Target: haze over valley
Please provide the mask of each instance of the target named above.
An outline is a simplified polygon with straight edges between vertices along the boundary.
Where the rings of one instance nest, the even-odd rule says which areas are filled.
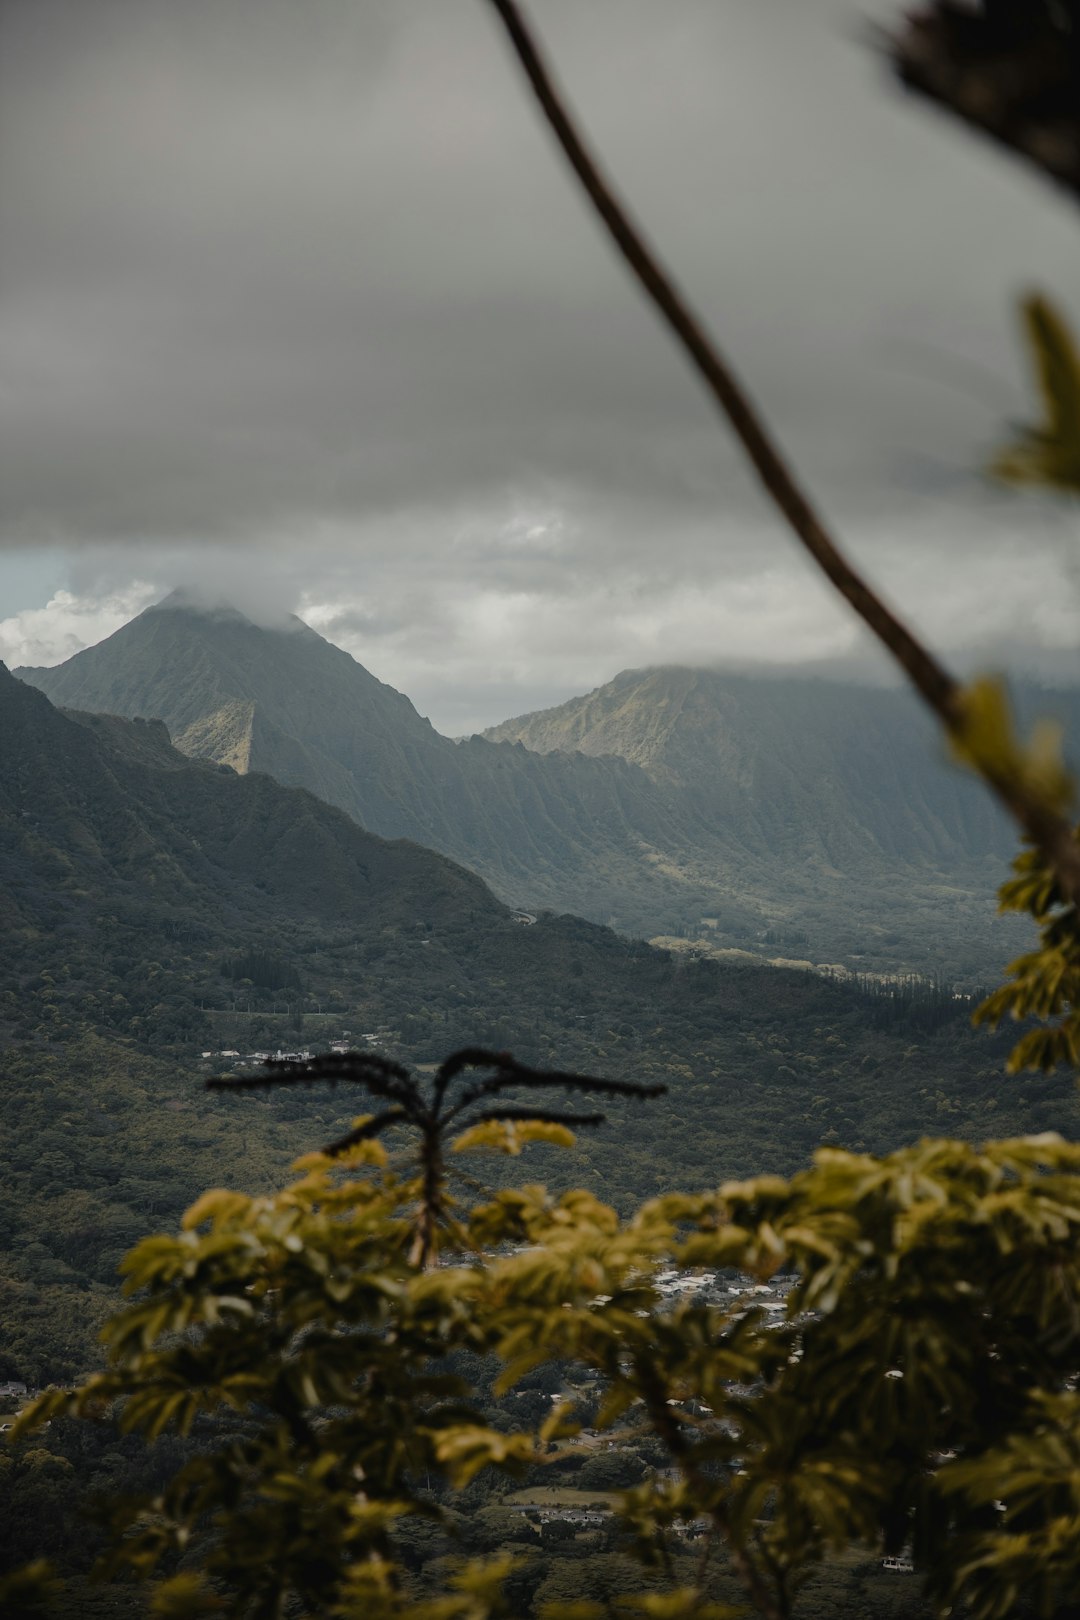
[[[382,837],[409,837],[471,867],[510,905],[525,911],[569,911],[632,935],[858,972],[942,974],[953,984],[980,982],[1022,939],[996,916],[994,891],[1011,848],[1010,828],[979,787],[947,759],[913,698],[896,690],[671,668],[625,673],[591,695],[455,743],[434,730],[410,702],[297,619],[266,629],[227,605],[209,608],[175,592],[106,639],[57,666],[15,671],[64,707],[163,720],[180,751],[308,789]],[[1026,708],[1076,719],[1078,695],[1030,688],[1021,693]]]

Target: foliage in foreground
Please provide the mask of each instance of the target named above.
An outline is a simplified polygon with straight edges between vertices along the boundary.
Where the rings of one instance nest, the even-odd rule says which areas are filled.
[[[402,1525],[438,1514],[442,1489],[543,1465],[573,1432],[573,1416],[557,1407],[542,1424],[510,1431],[491,1422],[454,1355],[497,1357],[505,1390],[543,1367],[572,1365],[598,1374],[604,1393],[596,1424],[636,1435],[662,1460],[622,1501],[622,1521],[653,1574],[622,1606],[669,1616],[734,1614],[711,1600],[703,1561],[691,1586],[671,1544],[681,1525],[699,1524],[722,1550],[757,1615],[788,1620],[800,1587],[825,1558],[858,1545],[874,1554],[909,1548],[927,1595],[942,1616],[964,1603],[973,1620],[1006,1620],[1022,1597],[1044,1617],[1064,1615],[1080,1587],[1080,1197],[1080,1147],[1051,1134],[975,1147],[931,1140],[882,1158],[824,1149],[801,1175],[727,1184],[707,1195],[666,1194],[625,1220],[584,1190],[552,1199],[539,1187],[511,1188],[466,1208],[450,1196],[452,1153],[485,1148],[515,1153],[531,1141],[569,1144],[571,1116],[529,1100],[545,1088],[610,1094],[644,1088],[522,1068],[503,1053],[464,1051],[420,1083],[390,1061],[362,1054],[273,1066],[253,1083],[358,1082],[384,1105],[327,1149],[298,1163],[302,1178],[272,1198],[209,1192],[189,1210],[179,1235],[146,1238],[123,1264],[133,1303],[107,1326],[108,1367],[74,1391],[48,1391],[16,1422],[15,1439],[58,1417],[106,1417],[131,1434],[188,1438],[191,1450],[160,1491],[113,1505],[102,1574],[151,1580],[159,1615],[395,1617],[476,1620],[511,1612],[512,1562],[500,1557],[463,1566],[434,1598],[416,1591],[401,1553]],[[1042,1020],[1017,1050],[1017,1062],[1048,1068],[1074,1054],[1080,946],[1076,914],[1039,856],[1023,855],[1004,900],[1039,921],[1042,941],[983,1012]],[[972,689],[972,747],[1002,771],[1026,770],[1064,804],[1072,786],[1045,748],[1019,754],[990,686]],[[722,1303],[672,1302],[656,1281],[663,1265],[734,1277],[794,1276],[785,1321],[771,1323],[739,1287]],[[380,1136],[404,1129],[416,1137],[418,1173],[392,1171]],[[31,1613],[46,1572],[26,1571],[6,1600]],[[594,1620],[610,1610],[582,1598],[544,1612]]]
[[[574,1423],[558,1406],[541,1427],[508,1434],[486,1422],[446,1356],[461,1349],[499,1357],[507,1389],[545,1363],[573,1363],[600,1373],[605,1393],[597,1424],[629,1428],[662,1444],[668,1467],[623,1496],[622,1514],[644,1558],[663,1564],[672,1528],[700,1518],[725,1549],[757,1614],[787,1617],[802,1579],[829,1553],[857,1543],[876,1550],[909,1547],[940,1612],[963,1600],[976,1620],[1004,1620],[1022,1591],[1049,1616],[1080,1586],[1080,1402],[1073,1385],[1080,1358],[1080,1148],[1052,1137],[997,1143],[981,1149],[930,1141],[881,1159],[825,1150],[802,1175],[730,1184],[707,1196],[654,1199],[627,1221],[582,1190],[552,1201],[539,1187],[512,1188],[467,1209],[452,1204],[443,1184],[438,1227],[426,1219],[424,1178],[394,1175],[370,1120],[341,1154],[310,1154],[297,1181],[272,1198],[210,1191],[189,1210],[178,1235],[146,1238],[124,1262],[132,1302],[108,1327],[109,1366],[75,1392],[49,1391],[17,1424],[22,1433],[60,1416],[118,1416],[122,1430],[194,1436],[192,1454],[157,1496],[114,1505],[105,1573],[153,1578],[159,1614],[482,1617],[503,1612],[504,1561],[465,1566],[444,1598],[419,1601],[395,1554],[395,1525],[437,1512],[432,1480],[461,1488],[488,1470],[517,1472],[557,1454]],[[767,1278],[782,1268],[796,1274],[784,1323],[769,1323],[744,1290],[724,1305],[669,1301],[655,1285],[664,1264]],[[564,1126],[502,1118],[475,1125],[455,1146],[517,1151],[531,1137],[561,1136]],[[722,1613],[694,1589],[643,1595],[639,1610],[664,1615]],[[564,1611],[583,1620],[604,1611],[577,1603]]]

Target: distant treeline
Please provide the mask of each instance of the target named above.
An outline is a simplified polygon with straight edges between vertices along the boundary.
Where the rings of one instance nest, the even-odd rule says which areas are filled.
[[[868,1006],[871,1028],[884,1029],[900,1026],[926,1031],[933,1030],[959,1017],[966,1017],[984,998],[986,991],[981,989],[971,993],[955,991],[952,985],[938,977],[928,979],[914,976],[890,981],[866,975],[845,980]]]

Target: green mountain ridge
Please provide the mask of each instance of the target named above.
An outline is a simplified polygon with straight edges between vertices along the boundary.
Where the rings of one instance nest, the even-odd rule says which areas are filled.
[[[0,1376],[58,1377],[89,1365],[91,1329],[114,1297],[114,1267],[124,1247],[149,1226],[170,1223],[204,1184],[234,1183],[253,1190],[278,1183],[295,1153],[331,1138],[364,1106],[363,1094],[283,1093],[270,1098],[206,1096],[201,1051],[324,1044],[344,1031],[376,1031],[384,1049],[411,1063],[430,1063],[464,1043],[512,1049],[526,1062],[668,1084],[669,1095],[653,1106],[613,1105],[609,1125],[569,1155],[539,1149],[529,1174],[564,1184],[583,1181],[623,1206],[665,1186],[709,1186],[726,1175],[796,1168],[822,1139],[881,1149],[930,1129],[974,1136],[1076,1126],[1077,1100],[1066,1077],[1005,1082],[1000,1068],[1009,1039],[972,1032],[965,1007],[946,995],[905,1006],[812,975],[680,959],[571,916],[545,915],[523,927],[474,874],[411,842],[381,840],[311,794],[178,753],[160,724],[60,711],[0,666],[0,1036],[8,1172],[0,1186]],[[281,991],[237,976],[271,955]]]
[[[164,720],[180,750],[306,787],[382,836],[412,838],[473,867],[512,905],[576,910],[597,920],[674,919],[686,882],[670,875],[707,833],[642,771],[621,761],[542,758],[523,749],[495,747],[479,737],[459,744],[437,733],[404,696],[380,682],[349,656],[295,619],[287,629],[264,630],[230,609],[206,611],[170,597],[100,643],[53,669],[22,669],[17,674],[65,707]]]
[[[559,707],[509,720],[484,733],[491,740],[520,742],[535,752],[623,758],[724,820],[751,849],[782,855],[796,848],[837,866],[882,858],[936,863],[1006,857],[1013,847],[1012,831],[989,797],[957,770],[946,768],[934,726],[906,692],[779,676],[756,678],[716,671],[669,666],[620,672],[609,684]],[[1080,714],[1077,694],[1057,694],[1076,714]]]
[[[606,685],[557,707],[510,719],[484,733],[491,741],[520,743],[541,754],[620,758],[637,765],[704,818],[724,826],[731,838],[789,882],[789,912],[773,932],[819,939],[831,904],[861,918],[866,943],[838,931],[847,958],[874,951],[874,934],[939,936],[954,944],[956,965],[975,938],[989,943],[999,959],[1014,937],[985,904],[1016,849],[1016,831],[974,780],[949,762],[933,723],[907,690],[862,688],[831,681],[665,666],[622,672]],[[1017,692],[1021,714],[1058,716],[1072,738],[1080,731],[1080,693],[1073,689],[1049,690],[1022,683]]]
[[[477,871],[505,902],[528,911],[563,909],[643,937],[680,936],[708,948],[845,965],[858,971],[939,973],[968,984],[982,978],[1022,946],[1022,932],[996,915],[995,894],[1015,845],[1011,829],[975,783],[946,763],[931,724],[907,693],[788,678],[766,679],[671,667],[625,672],[593,693],[456,743],[437,733],[408,700],[298,620],[280,629],[262,629],[232,609],[209,610],[174,596],[56,668],[18,673],[65,706],[164,720],[181,751],[307,788],[379,835],[414,839]],[[1076,692],[1051,698],[1074,724],[1080,717]]]
[[[20,876],[13,893],[17,918],[38,906],[55,907],[65,895],[82,895],[96,872],[109,889],[129,886],[143,906],[157,900],[193,905],[211,917],[235,907],[239,916],[250,907],[249,884],[288,907],[331,917],[351,916],[360,901],[369,920],[388,909],[395,915],[422,897],[424,907],[436,915],[452,895],[456,915],[465,903],[493,915],[504,912],[477,876],[424,848],[362,834],[352,821],[306,792],[283,793],[277,783],[261,773],[239,776],[227,767],[190,759],[176,751],[162,722],[128,722],[109,715],[62,713],[5,671],[0,682],[0,717],[7,767],[0,791],[5,823],[0,875],[41,853],[44,864],[40,886]],[[36,834],[42,824],[50,830],[42,846]]]

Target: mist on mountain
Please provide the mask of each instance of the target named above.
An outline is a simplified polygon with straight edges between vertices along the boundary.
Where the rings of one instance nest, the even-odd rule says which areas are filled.
[[[597,692],[456,743],[438,733],[405,697],[294,617],[267,628],[216,597],[175,592],[100,643],[53,668],[17,672],[66,707],[163,720],[180,751],[308,789],[381,836],[411,838],[473,868],[512,907],[569,911],[647,938],[701,940],[709,951],[747,951],[768,959],[837,963],[853,968],[981,975],[1013,947],[996,915],[993,891],[1012,846],[1009,828],[975,785],[944,760],[932,729],[912,698],[896,690],[671,668],[624,672]],[[1077,698],[1064,692],[1058,702],[1073,713]]]

